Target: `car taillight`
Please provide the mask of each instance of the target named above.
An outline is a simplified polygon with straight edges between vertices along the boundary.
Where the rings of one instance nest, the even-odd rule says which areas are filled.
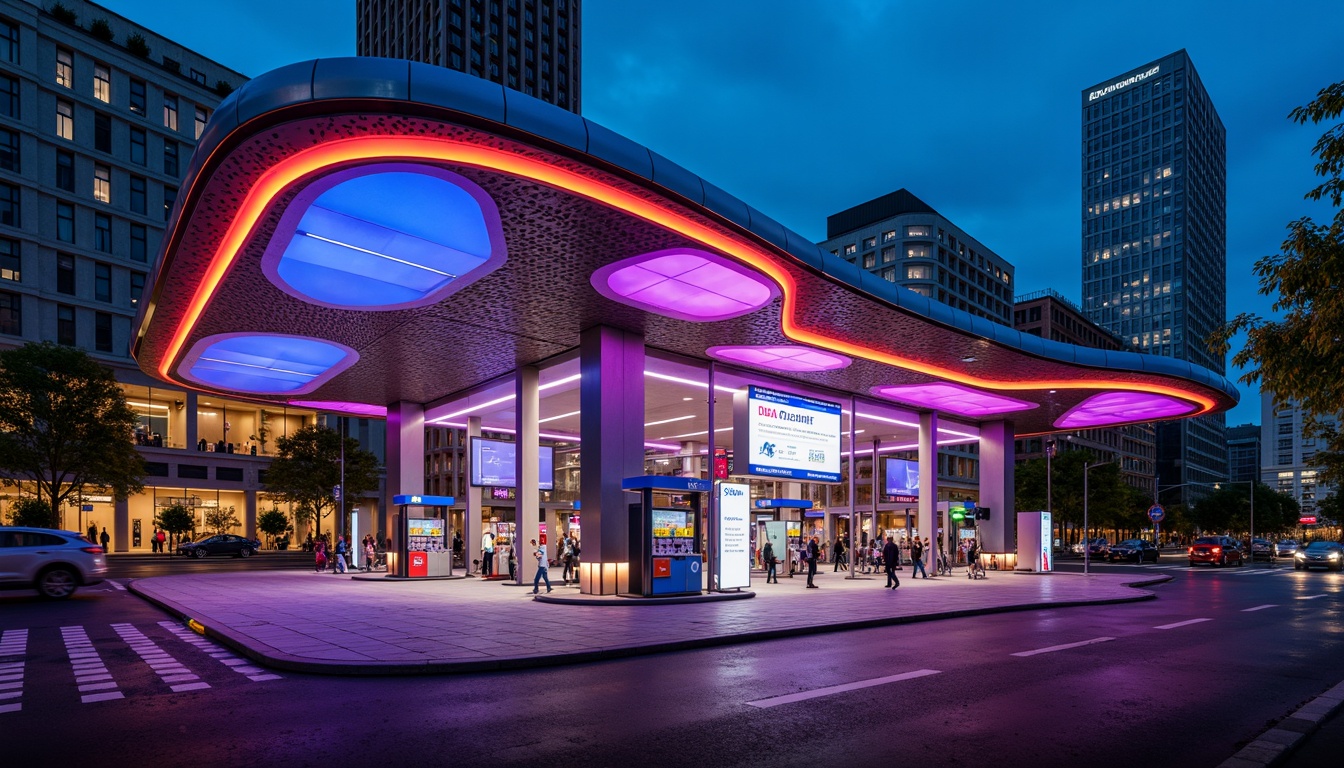
[[[1193,555],[1194,553],[1194,549],[1195,548],[1191,547],[1189,548],[1188,549],[1188,554]]]
[[[1216,554],[1221,552],[1221,547],[1220,547],[1214,546],[1211,551]]]
[[[103,548],[99,546],[90,546],[81,548],[81,552],[82,551],[93,554],[104,554]]]

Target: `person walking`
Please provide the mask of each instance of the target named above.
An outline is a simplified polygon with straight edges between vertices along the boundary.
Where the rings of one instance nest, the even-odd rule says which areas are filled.
[[[481,569],[481,575],[484,579],[493,576],[493,566],[495,543],[494,535],[487,530],[482,536],[481,545],[482,554]]]
[[[767,584],[772,583],[778,583],[776,567],[778,562],[775,557],[772,543],[767,539],[761,552],[761,557],[767,573]]]
[[[333,574],[343,574],[347,571],[345,557],[348,550],[345,538],[337,535],[334,553]]]
[[[928,579],[927,573],[923,559],[925,552],[925,544],[917,538],[911,544],[912,571],[911,578],[917,578],[922,572],[923,578]]]
[[[533,591],[533,595],[538,594],[540,581],[544,579],[547,587],[546,592],[551,594],[552,588],[549,580],[548,571],[548,561],[546,555],[546,548],[543,546],[538,546],[536,539],[530,539],[533,550],[533,556],[537,562],[537,568],[534,576]]]
[[[156,537],[158,544],[158,551],[163,554],[166,550],[167,533],[161,528],[159,528],[156,533]]]
[[[366,536],[364,543],[365,563],[366,571],[373,572],[376,561],[376,550],[373,536]]]
[[[98,544],[98,529],[96,525],[90,523],[87,533],[87,539],[92,544]]]
[[[833,549],[834,561],[833,572],[837,572],[841,570],[848,570],[847,559],[847,551],[843,539],[838,536]]]
[[[820,557],[820,550],[818,542],[818,538],[814,536],[811,538],[807,548],[807,583],[806,588],[819,588],[814,583],[814,578],[817,571],[818,558]]]
[[[315,554],[315,568],[316,572],[324,572],[327,562],[325,541],[320,536],[313,545],[313,550]]]
[[[464,549],[464,542],[460,531],[455,531],[452,543],[452,555],[454,564],[461,563],[465,566],[465,562],[463,553]]]
[[[110,541],[110,537],[104,526],[99,538],[104,553],[110,552],[109,545]]]
[[[899,580],[895,572],[897,563],[899,559],[899,549],[892,536],[888,536],[882,551],[882,555],[885,573],[887,578],[886,588],[895,589],[899,587]]]
[[[562,577],[562,585],[568,584],[569,580],[575,569],[574,556],[574,540],[567,531],[562,544],[561,553],[561,559],[563,564]]]

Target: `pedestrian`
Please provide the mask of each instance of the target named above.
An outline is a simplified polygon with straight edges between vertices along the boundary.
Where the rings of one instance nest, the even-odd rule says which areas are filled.
[[[348,550],[346,538],[341,536],[337,536],[334,553],[335,555],[333,569],[333,573],[342,574],[346,572],[346,555]]]
[[[482,536],[481,545],[482,553],[481,574],[483,578],[490,578],[493,574],[493,566],[495,543],[494,535],[487,530]]]
[[[848,570],[846,559],[847,552],[842,537],[838,536],[833,549],[834,557],[834,561],[833,572],[837,572],[840,570]]]
[[[929,537],[924,537],[922,551],[926,553],[932,554],[934,551],[930,544]],[[943,539],[941,535],[938,538],[938,546],[941,551],[943,544]],[[921,570],[924,570],[924,574],[923,578],[927,579],[928,577],[926,569],[925,571],[923,565],[921,565]],[[912,573],[912,579],[913,577],[913,571]]]
[[[574,540],[569,533],[566,533],[562,543],[561,552],[561,559],[563,564],[562,579],[562,584],[568,584],[571,576],[575,570],[574,563],[574,548],[575,544]]]
[[[538,594],[540,581],[544,580],[546,584],[548,594],[552,592],[552,588],[549,580],[548,571],[548,564],[546,548],[543,546],[538,546],[536,539],[530,539],[533,550],[533,556],[537,562],[537,568],[534,576],[533,591],[533,595]]]
[[[463,552],[464,550],[464,542],[460,531],[455,531],[452,543],[452,556],[455,564],[459,562],[465,564]]]
[[[98,531],[97,526],[91,523],[89,526],[87,533],[87,539],[92,544],[98,544]]]
[[[158,550],[161,554],[166,551],[166,546],[167,536],[165,531],[161,528],[159,528],[156,533],[156,537],[158,544]]]
[[[808,566],[807,581],[806,588],[819,588],[813,582],[817,569],[818,558],[821,556],[820,549],[818,545],[818,538],[814,536],[810,540],[807,550],[807,562]]]
[[[778,583],[776,566],[778,561],[775,557],[772,543],[767,540],[762,548],[761,555],[763,563],[767,572],[767,584],[772,583]]]
[[[373,537],[367,535],[364,542],[365,564],[366,570],[372,572],[374,569],[376,555]]]
[[[886,543],[882,551],[882,556],[887,579],[886,588],[895,589],[899,587],[899,580],[895,573],[896,567],[896,563],[899,558],[899,549],[891,536],[888,536]]]
[[[110,552],[109,546],[110,542],[110,537],[104,526],[99,538],[102,548],[105,553]]]
[[[324,572],[327,562],[325,542],[319,537],[313,545],[313,550],[315,554],[315,568],[316,572]]]
[[[927,573],[923,559],[925,552],[925,544],[917,538],[912,542],[911,548],[912,568],[911,578],[917,578],[922,572],[923,578],[928,579]]]

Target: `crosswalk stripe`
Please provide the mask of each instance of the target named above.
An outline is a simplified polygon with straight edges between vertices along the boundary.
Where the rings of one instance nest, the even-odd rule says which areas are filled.
[[[200,678],[178,662],[170,655],[160,649],[158,645],[141,631],[128,623],[112,624],[114,631],[149,665],[165,684],[168,684],[173,692],[202,689],[212,687],[206,682],[194,682],[179,685],[188,681],[200,681]]]
[[[248,660],[239,658],[212,642],[195,634],[181,625],[171,621],[160,621],[159,625],[182,641],[194,646],[211,657],[254,682],[263,682],[284,679],[279,675],[269,673],[262,669],[251,665]]]
[[[60,631],[70,659],[73,673],[78,683],[82,671],[97,671],[101,674],[110,675],[83,626],[62,627]],[[108,690],[101,693],[89,693],[81,695],[81,703],[90,703],[125,698],[120,690]],[[115,681],[101,685],[114,689],[118,688]],[[86,659],[86,663],[80,664],[78,659]]]

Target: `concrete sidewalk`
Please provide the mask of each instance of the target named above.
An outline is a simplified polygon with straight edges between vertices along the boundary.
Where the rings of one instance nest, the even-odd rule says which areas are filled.
[[[753,579],[754,599],[674,605],[555,605],[532,601],[531,589],[477,580],[378,583],[309,572],[260,572],[163,576],[132,581],[130,590],[177,615],[203,624],[207,635],[260,663],[277,668],[312,673],[346,675],[453,673],[558,665],[791,636],[1017,610],[1133,601],[1153,598],[1153,593],[1133,588],[1170,580],[1135,574],[1019,574],[992,571],[988,580],[970,582],[962,571],[951,577],[914,580],[902,577],[900,590],[883,589],[881,577],[846,580],[841,573],[818,575],[819,590],[805,590],[803,578],[783,579],[776,585]],[[556,587],[556,594],[578,594],[576,587]]]

